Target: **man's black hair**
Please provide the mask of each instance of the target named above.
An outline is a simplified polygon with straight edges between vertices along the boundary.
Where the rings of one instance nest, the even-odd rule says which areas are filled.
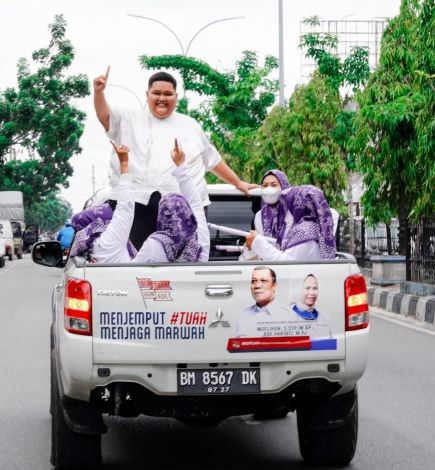
[[[254,266],[254,271],[257,270],[265,270],[265,269],[269,270],[272,278],[273,283],[274,285],[277,281],[277,279],[276,274],[274,270],[267,266],[256,266],[255,268]]]
[[[177,89],[177,83],[174,77],[170,74],[166,72],[161,71],[152,75],[149,79],[148,85],[148,89],[152,88],[153,83],[157,81],[163,81],[168,82],[172,84],[175,90]]]

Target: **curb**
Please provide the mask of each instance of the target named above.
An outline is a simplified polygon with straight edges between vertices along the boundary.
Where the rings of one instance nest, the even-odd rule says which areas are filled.
[[[435,296],[430,296],[422,297],[416,295],[393,292],[379,288],[370,287],[367,289],[369,305],[374,307],[378,307],[388,311],[406,316],[413,317],[419,321],[435,324]]]

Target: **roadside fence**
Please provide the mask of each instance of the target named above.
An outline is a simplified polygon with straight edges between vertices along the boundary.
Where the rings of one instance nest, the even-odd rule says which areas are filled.
[[[425,218],[416,223],[409,223],[407,234],[407,245],[406,262],[407,280],[410,281],[431,284],[435,284],[435,218]],[[376,255],[399,255],[399,219],[392,219],[390,224],[379,224],[375,226],[368,226],[363,217],[354,217],[354,254],[361,267],[371,267],[370,257]],[[349,218],[340,218],[336,239],[338,251],[350,252]]]

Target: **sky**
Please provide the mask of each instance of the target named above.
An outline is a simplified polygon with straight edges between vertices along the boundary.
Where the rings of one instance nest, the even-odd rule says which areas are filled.
[[[270,54],[278,56],[278,0],[104,0],[40,0],[33,2],[22,0],[0,0],[2,23],[0,30],[0,91],[9,86],[16,86],[16,65],[20,56],[30,60],[33,51],[48,45],[50,38],[48,27],[56,14],[63,14],[68,24],[66,34],[75,48],[75,58],[67,74],[87,74],[92,87],[92,79],[105,72],[109,64],[111,69],[106,96],[109,104],[126,107],[138,107],[144,104],[147,81],[151,73],[142,69],[137,59],[141,55],[181,54],[181,48],[174,35],[158,22],[127,16],[131,14],[150,17],[167,25],[176,35],[185,48],[193,36],[204,26],[216,20],[240,16],[244,18],[219,22],[204,29],[191,43],[189,54],[208,63],[219,71],[232,70],[244,50],[255,50],[261,59]],[[380,17],[392,17],[399,13],[400,0],[307,0],[301,1],[283,0],[283,15],[285,98],[289,98],[296,84],[301,81],[300,70],[301,53],[298,48],[301,19],[315,15],[323,19],[339,20],[343,18],[355,20],[367,20]],[[107,184],[111,147],[102,127],[95,117],[92,94],[86,98],[77,101],[76,105],[87,113],[85,131],[81,139],[82,153],[71,158],[74,174],[69,180],[69,188],[62,190],[62,194],[72,205],[74,212],[81,210],[85,200],[91,196],[93,187],[97,189]]]

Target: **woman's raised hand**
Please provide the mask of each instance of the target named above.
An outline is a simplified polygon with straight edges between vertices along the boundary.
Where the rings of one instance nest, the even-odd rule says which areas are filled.
[[[114,149],[117,154],[119,159],[120,165],[121,174],[124,173],[128,172],[128,160],[129,148],[125,145],[116,145],[111,139],[110,141],[111,143],[114,148]]]
[[[177,167],[181,165],[185,160],[185,154],[181,149],[178,144],[178,142],[176,138],[175,140],[175,144],[174,148],[171,153],[171,155],[172,159]]]

